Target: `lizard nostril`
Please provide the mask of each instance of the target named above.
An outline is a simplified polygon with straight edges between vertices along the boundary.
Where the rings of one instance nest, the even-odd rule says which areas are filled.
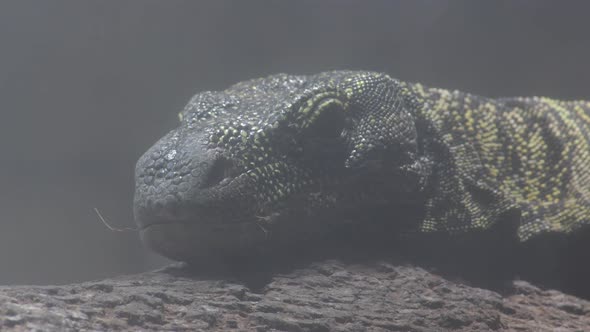
[[[210,168],[207,173],[203,185],[205,187],[210,187],[218,184],[224,179],[232,176],[234,172],[235,168],[234,163],[230,160],[224,157],[220,157],[215,160]]]

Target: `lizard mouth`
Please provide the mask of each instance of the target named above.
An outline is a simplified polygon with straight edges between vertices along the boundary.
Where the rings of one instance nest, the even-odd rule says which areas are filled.
[[[252,249],[264,241],[266,237],[264,230],[254,221],[243,221],[223,224],[210,222],[202,223],[183,221],[169,220],[165,221],[156,221],[146,224],[140,228],[140,237],[147,246],[166,257],[180,261],[194,261],[206,257],[230,256],[238,252]]]
[[[236,174],[232,163],[226,159],[216,157],[203,176],[188,179],[186,183],[174,186],[170,180],[148,185],[138,181],[134,200],[134,214],[142,242],[159,254],[178,261],[190,261],[198,257],[230,255],[253,247],[264,239],[264,232],[257,223],[252,199],[254,195],[246,195],[251,186],[248,176],[242,173]],[[183,186],[189,189],[183,191]]]

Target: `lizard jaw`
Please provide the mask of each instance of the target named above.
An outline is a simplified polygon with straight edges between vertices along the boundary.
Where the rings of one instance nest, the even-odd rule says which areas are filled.
[[[248,221],[244,222],[227,224],[201,223],[177,221],[170,222],[154,222],[140,229],[141,240],[154,251],[174,260],[190,262],[209,257],[232,256],[239,252],[251,250],[266,240],[266,234],[256,222]]]

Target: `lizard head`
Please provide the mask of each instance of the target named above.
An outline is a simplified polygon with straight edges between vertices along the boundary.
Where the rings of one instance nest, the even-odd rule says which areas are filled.
[[[322,218],[327,222],[320,222],[318,217],[338,212],[349,215],[362,207],[389,204],[391,192],[400,192],[405,185],[414,186],[418,181],[400,173],[416,165],[419,151],[413,113],[418,101],[404,85],[384,75],[362,72],[334,72],[310,76],[291,76],[282,74],[239,83],[222,92],[203,92],[194,96],[179,115],[180,125],[162,138],[139,159],[136,166],[135,216],[143,241],[157,252],[172,259],[188,261],[196,257],[216,255],[234,255],[269,243],[296,241],[317,234],[329,232],[339,218]],[[391,182],[391,177],[396,177],[399,181]]]

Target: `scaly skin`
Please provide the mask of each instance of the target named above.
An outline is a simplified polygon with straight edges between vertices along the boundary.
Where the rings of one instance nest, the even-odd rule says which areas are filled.
[[[176,260],[189,260],[200,256],[236,254],[273,243],[286,244],[330,232],[344,222],[388,229],[393,225],[405,232],[469,232],[489,229],[503,219],[514,223],[515,236],[524,241],[546,232],[570,233],[590,223],[590,103],[557,101],[546,98],[517,98],[491,99],[460,92],[428,88],[395,80],[381,73],[339,71],[309,76],[292,76],[281,74],[239,83],[222,92],[205,92],[195,95],[180,114],[181,124],[149,149],[137,163],[134,211],[145,242],[157,252]],[[394,218],[399,211],[404,211],[404,218]]]

